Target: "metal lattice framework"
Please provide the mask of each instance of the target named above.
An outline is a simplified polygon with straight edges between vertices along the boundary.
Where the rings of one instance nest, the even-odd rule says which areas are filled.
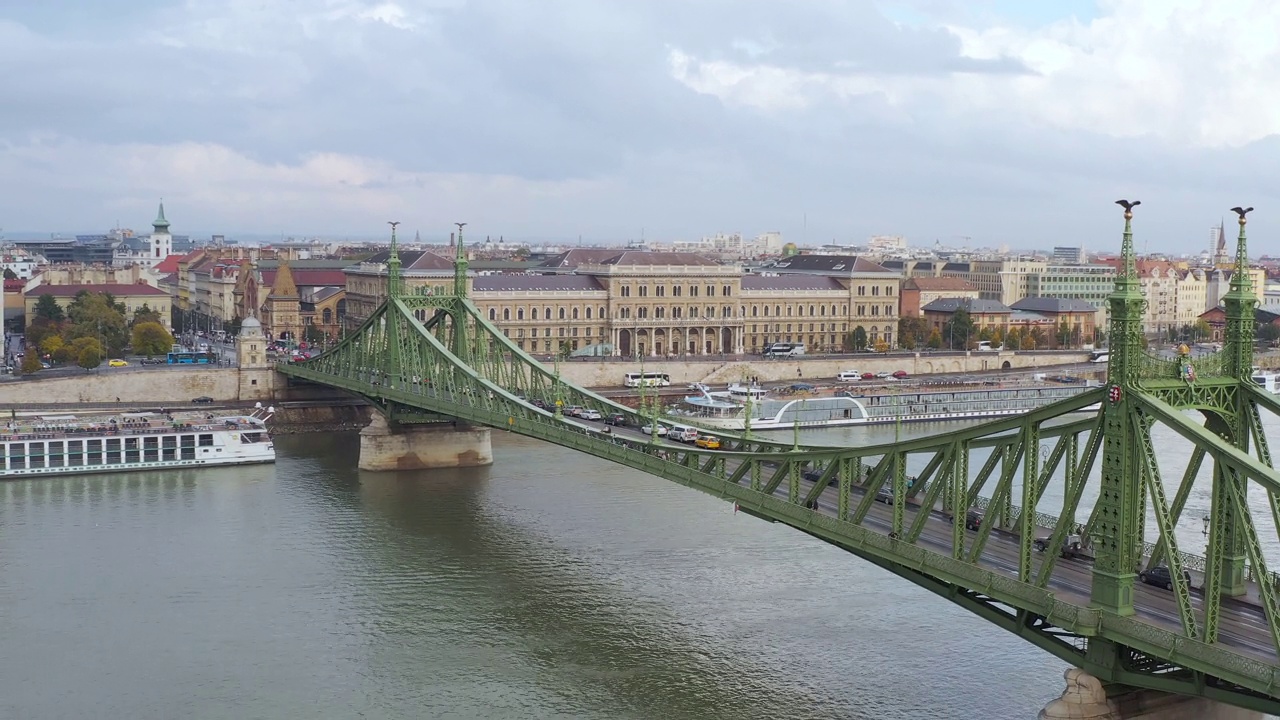
[[[733,501],[745,512],[801,530],[913,581],[1115,686],[1146,688],[1203,697],[1280,714],[1280,615],[1277,576],[1269,571],[1248,499],[1250,485],[1266,494],[1273,529],[1280,526],[1280,476],[1273,470],[1260,413],[1280,414],[1280,402],[1251,382],[1254,303],[1249,277],[1242,209],[1235,271],[1226,297],[1227,338],[1223,352],[1193,361],[1185,352],[1172,361],[1151,356],[1142,348],[1141,321],[1145,304],[1136,275],[1130,224],[1133,202],[1126,205],[1122,270],[1111,298],[1111,356],[1107,385],[1028,413],[934,437],[856,448],[814,447],[716,431],[723,444],[717,451],[664,442],[654,434],[604,433],[560,411],[571,404],[624,415],[631,426],[655,425],[654,416],[564,382],[555,370],[524,354],[466,298],[466,261],[459,227],[453,294],[405,293],[393,230],[386,303],[331,351],[307,361],[278,367],[288,377],[352,391],[378,406],[392,424],[449,420],[505,429],[620,463]],[[1175,530],[1207,460],[1212,497],[1206,556],[1182,551]],[[1194,449],[1171,501],[1151,431],[1158,423],[1186,439]],[[1161,566],[1169,569],[1171,592],[1139,584],[1139,575]],[[1046,497],[1063,498],[1057,514],[1042,512]],[[1145,541],[1148,510],[1155,519],[1154,543]],[[1197,425],[1187,411],[1200,411],[1206,422]]]

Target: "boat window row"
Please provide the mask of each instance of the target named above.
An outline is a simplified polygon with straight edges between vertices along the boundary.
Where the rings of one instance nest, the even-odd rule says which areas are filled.
[[[0,444],[0,470],[8,470],[94,466],[166,461],[195,460],[197,447],[208,447],[214,444],[212,434],[193,434],[93,439],[85,440],[63,440],[28,442],[13,442]]]

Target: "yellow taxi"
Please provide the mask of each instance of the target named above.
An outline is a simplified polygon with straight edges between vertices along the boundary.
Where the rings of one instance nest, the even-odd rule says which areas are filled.
[[[108,367],[122,367],[129,366],[127,362],[121,359],[111,359],[108,363]]]
[[[695,441],[695,446],[706,449],[717,450],[721,448],[721,442],[717,437],[709,435],[701,435]]]

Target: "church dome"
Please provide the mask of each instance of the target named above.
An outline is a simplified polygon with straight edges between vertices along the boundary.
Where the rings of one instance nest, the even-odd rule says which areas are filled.
[[[242,333],[246,329],[252,329],[250,328],[261,329],[261,322],[252,316],[244,319],[241,323],[241,329]]]

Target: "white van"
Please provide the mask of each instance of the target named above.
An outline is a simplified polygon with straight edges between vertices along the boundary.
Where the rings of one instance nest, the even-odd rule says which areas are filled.
[[[699,431],[694,427],[676,424],[671,426],[667,435],[667,439],[690,443],[695,442],[699,435]]]
[[[862,373],[854,370],[840,372],[836,377],[837,382],[860,382]]]

